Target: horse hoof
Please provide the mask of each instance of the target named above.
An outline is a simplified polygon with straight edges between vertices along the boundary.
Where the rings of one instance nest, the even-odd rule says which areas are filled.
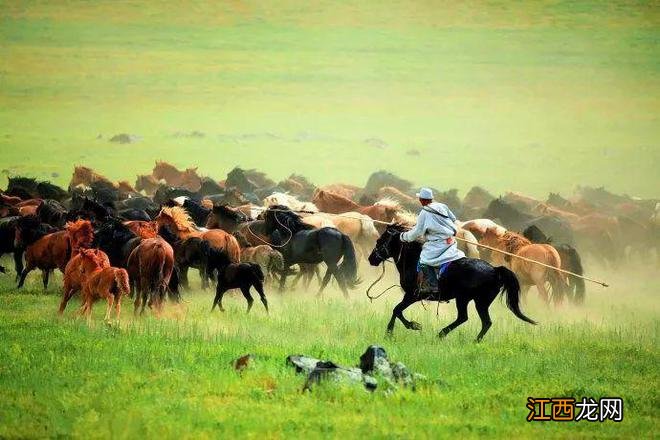
[[[413,322],[415,321],[411,322],[409,327],[411,330],[415,330],[419,331],[422,330],[422,325],[417,322]]]
[[[440,339],[444,339],[447,335],[447,333],[441,332],[440,333],[439,331],[438,336]]]

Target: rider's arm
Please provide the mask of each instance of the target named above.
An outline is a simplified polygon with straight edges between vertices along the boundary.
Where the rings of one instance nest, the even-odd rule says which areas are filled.
[[[410,231],[404,232],[400,235],[401,240],[406,242],[410,242],[414,241],[423,236],[425,229],[425,223],[426,213],[425,211],[421,211],[418,217],[416,225]]]

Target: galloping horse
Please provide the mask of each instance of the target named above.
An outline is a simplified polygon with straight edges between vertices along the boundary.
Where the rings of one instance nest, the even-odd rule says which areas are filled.
[[[191,237],[199,237],[209,242],[216,249],[225,251],[232,262],[240,262],[240,247],[235,237],[229,233],[220,229],[208,229],[198,228],[184,209],[180,207],[164,207],[156,218],[159,226],[168,226],[178,234],[179,238],[183,239]]]
[[[182,187],[194,192],[199,190],[201,187],[202,181],[201,177],[197,174],[197,167],[193,168],[188,168],[184,171],[180,171],[175,167],[167,162],[157,161],[152,171],[152,175],[154,179],[158,180],[162,179],[166,181],[169,186]]]
[[[312,201],[317,206],[319,210],[323,212],[336,214],[349,212],[358,212],[362,214],[368,215],[371,219],[386,222],[391,222],[396,214],[401,208],[399,203],[390,199],[383,199],[370,206],[361,206],[349,199],[333,193],[321,190],[317,190]]]
[[[420,330],[421,324],[404,319],[403,311],[409,306],[421,300],[444,301],[455,299],[458,316],[456,320],[441,330],[438,336],[443,337],[468,320],[467,306],[470,301],[474,300],[476,309],[482,322],[482,328],[475,340],[480,342],[492,324],[489,314],[489,306],[501,291],[506,292],[506,304],[516,317],[531,324],[537,324],[521,312],[519,304],[520,287],[515,275],[512,271],[503,266],[495,267],[480,259],[464,258],[451,262],[439,280],[440,295],[420,296],[417,286],[417,266],[422,247],[420,242],[405,243],[400,240],[400,234],[407,229],[399,225],[389,225],[379,238],[369,258],[371,266],[377,266],[392,257],[400,275],[400,284],[405,293],[401,302],[395,307],[387,328],[388,333],[392,333],[397,317],[407,329]]]
[[[96,250],[84,249],[79,252],[82,259],[87,261],[82,266],[85,270],[83,277],[82,300],[81,312],[87,315],[88,320],[90,319],[92,306],[95,301],[99,299],[106,299],[107,305],[105,320],[109,319],[112,307],[115,306],[117,320],[119,320],[121,309],[121,301],[122,297],[130,294],[130,286],[128,273],[125,269],[113,267],[103,267],[107,260],[107,256],[103,257]]]
[[[359,282],[357,275],[357,264],[354,247],[349,237],[334,228],[326,228],[316,229],[312,226],[305,224],[300,217],[284,206],[276,205],[264,212],[265,232],[270,235],[271,242],[275,244],[283,255],[285,271],[280,280],[280,289],[283,289],[287,273],[286,271],[291,265],[300,263],[313,264],[324,262],[327,268],[320,287],[319,294],[323,291],[332,276],[336,279],[344,295],[348,295],[347,288],[354,288]],[[343,258],[342,263],[338,265],[338,261]]]
[[[550,299],[544,283],[549,282],[552,288],[552,296],[555,303],[560,303],[568,285],[566,276],[560,272],[520,259],[506,256],[497,252],[492,252],[491,257],[493,264],[501,264],[511,268],[518,278],[524,294],[532,285],[536,285],[542,299],[548,304]],[[481,243],[501,250],[546,264],[560,269],[562,265],[560,255],[553,246],[546,244],[534,244],[524,236],[508,231],[501,235],[493,228],[487,228],[482,238]]]

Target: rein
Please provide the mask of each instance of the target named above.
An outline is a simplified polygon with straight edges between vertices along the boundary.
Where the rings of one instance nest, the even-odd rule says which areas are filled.
[[[371,290],[377,283],[381,281],[385,274],[385,264],[387,261],[387,259],[384,259],[381,265],[382,269],[381,275],[370,285],[366,291],[366,295],[372,303],[374,299],[378,299],[394,287],[402,287],[398,284],[395,284],[388,287],[382,291],[377,295],[373,296],[369,294]],[[395,265],[400,261],[403,249],[403,243],[401,243],[399,254],[397,258],[395,259],[394,263]]]
[[[286,246],[291,240],[294,234],[287,226],[280,222],[275,212],[273,215],[278,224],[284,228],[289,232],[289,236],[287,240],[281,245],[277,245],[269,242],[263,239],[252,231],[250,227],[249,222],[246,226],[246,229],[255,237],[260,241],[265,244],[275,248],[282,248]]]

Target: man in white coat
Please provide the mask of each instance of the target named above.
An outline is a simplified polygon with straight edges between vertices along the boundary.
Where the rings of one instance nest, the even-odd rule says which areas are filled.
[[[416,224],[411,230],[401,234],[401,241],[411,242],[421,238],[424,240],[419,262],[419,271],[422,276],[420,287],[420,294],[438,293],[438,278],[449,262],[465,257],[464,253],[458,249],[456,240],[452,237],[456,235],[457,230],[454,224],[456,217],[446,205],[438,202],[433,202],[433,191],[428,188],[421,188],[417,194],[422,208],[418,216]]]

